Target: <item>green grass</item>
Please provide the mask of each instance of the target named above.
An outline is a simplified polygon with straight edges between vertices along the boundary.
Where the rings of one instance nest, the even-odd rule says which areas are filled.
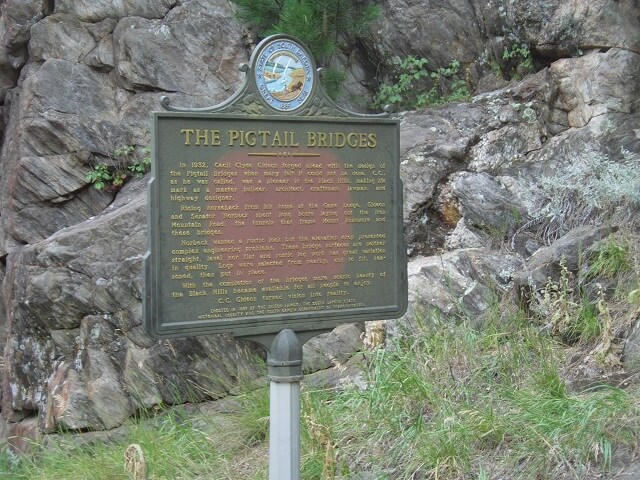
[[[242,422],[245,416],[231,415],[203,416],[187,412],[180,407],[175,407],[168,412],[151,419],[139,420],[131,429],[124,440],[112,443],[97,442],[80,447],[70,447],[71,442],[65,442],[53,448],[42,449],[32,457],[18,457],[6,452],[0,458],[0,478],[9,478],[17,480],[103,480],[130,479],[124,468],[123,455],[128,445],[135,443],[141,446],[147,464],[149,479],[193,480],[198,479],[264,478],[266,467],[262,462],[246,462],[247,455],[252,461],[251,442],[255,442],[255,426],[248,430]],[[259,404],[251,395],[241,397],[239,403]]]
[[[630,245],[624,239],[611,235],[596,251],[592,256],[591,263],[588,270],[588,277],[601,277],[609,279],[615,278],[622,274],[632,269],[632,260],[630,250]]]
[[[586,471],[607,475],[615,451],[636,446],[640,427],[640,392],[603,385],[583,391],[572,391],[563,375],[564,349],[551,335],[541,335],[535,326],[522,312],[505,313],[494,310],[477,329],[466,323],[454,324],[442,322],[436,315],[426,319],[418,332],[384,349],[366,352],[364,364],[366,387],[353,386],[335,390],[303,388],[301,422],[303,480],[365,478],[397,480],[420,478],[457,480],[499,478],[543,479],[578,478]],[[25,479],[126,479],[121,455],[130,443],[139,443],[145,454],[151,479],[265,479],[267,468],[268,390],[263,388],[232,400],[234,407],[227,413],[193,415],[179,409],[134,424],[125,440],[111,444],[97,443],[73,449],[50,449],[30,458],[0,457],[0,478]]]
[[[493,478],[491,468],[506,472],[521,471],[521,478],[555,478],[568,470],[595,469],[605,472],[609,468],[613,449],[619,446],[633,446],[638,437],[638,397],[635,393],[608,386],[572,394],[561,374],[561,348],[549,337],[541,337],[532,327],[517,320],[498,325],[490,322],[478,331],[467,326],[438,325],[392,349],[376,351],[372,356],[368,388],[337,392],[308,392],[306,424],[323,425],[323,440],[305,457],[305,464],[331,464],[346,478],[366,471],[381,479],[442,478],[450,479]],[[330,443],[333,447],[322,458],[314,454]],[[317,474],[303,478],[335,478]],[[494,464],[485,464],[488,457],[495,458]]]

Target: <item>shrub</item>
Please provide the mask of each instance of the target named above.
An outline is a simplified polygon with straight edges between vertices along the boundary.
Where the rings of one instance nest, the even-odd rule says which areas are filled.
[[[470,94],[466,82],[460,76],[460,62],[456,60],[452,61],[448,67],[431,70],[427,69],[428,60],[424,58],[419,58],[410,55],[404,58],[395,58],[393,63],[397,66],[396,83],[382,83],[374,99],[373,106],[378,109],[388,105],[403,109],[416,109],[455,101],[466,100]]]
[[[522,194],[524,203],[532,220],[527,223],[521,230],[536,224],[538,231],[546,243],[550,243],[575,227],[586,224],[595,225],[605,225],[626,224],[632,226],[640,224],[640,170],[637,166],[640,159],[637,155],[623,149],[621,161],[612,161],[609,156],[586,146],[583,151],[576,154],[575,158],[569,165],[559,165],[552,174],[543,176],[534,184],[529,184]]]

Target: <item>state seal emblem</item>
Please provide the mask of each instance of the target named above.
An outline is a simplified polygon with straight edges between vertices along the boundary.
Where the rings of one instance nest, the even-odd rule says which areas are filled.
[[[255,77],[256,85],[262,99],[271,107],[281,112],[294,111],[302,107],[310,97],[315,81],[315,71],[311,57],[301,45],[289,38],[280,38],[272,41],[263,46],[259,46],[255,63]]]

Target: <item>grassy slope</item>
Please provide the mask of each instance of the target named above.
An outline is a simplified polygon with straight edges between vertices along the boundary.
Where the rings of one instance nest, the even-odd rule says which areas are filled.
[[[640,391],[637,385],[625,389],[603,383],[580,391],[571,391],[562,375],[565,365],[563,348],[553,336],[540,335],[537,327],[517,311],[507,316],[497,309],[478,330],[465,323],[454,325],[440,322],[435,315],[425,321],[422,332],[391,347],[365,354],[366,388],[354,386],[336,390],[303,390],[303,454],[302,479],[346,478],[407,479],[418,478],[465,479],[514,478],[532,479],[595,478],[600,474],[609,475],[615,453],[634,448],[640,427]],[[266,479],[266,439],[268,400],[265,388],[235,399],[237,404],[226,413],[194,413],[182,408],[134,424],[124,441],[108,444],[98,443],[69,451],[62,447],[29,459],[5,455],[2,472],[10,479],[126,479],[122,457],[126,446],[137,442],[144,451],[150,479]]]
[[[640,381],[621,367],[621,339],[640,313],[640,261],[638,237],[628,232],[612,237],[593,252],[576,283],[568,271],[539,295],[537,314],[523,312],[508,295],[487,311],[482,319],[444,319],[436,312],[425,312],[419,330],[359,356],[362,379],[337,389],[315,389],[305,384],[302,397],[303,479],[531,479],[582,479],[615,478],[620,468],[636,452],[640,431]],[[94,441],[78,447],[63,434],[57,447],[35,449],[38,454],[22,458],[5,451],[0,457],[0,477],[30,480],[129,479],[123,467],[123,454],[130,443],[141,445],[150,479],[265,479],[267,466],[268,392],[264,388],[208,406],[184,406],[150,414],[132,423],[120,440],[109,442]],[[602,287],[589,298],[584,293],[586,283]]]

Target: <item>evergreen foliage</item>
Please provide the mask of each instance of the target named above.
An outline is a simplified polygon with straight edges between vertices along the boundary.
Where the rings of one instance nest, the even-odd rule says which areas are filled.
[[[309,48],[318,65],[325,69],[323,84],[330,95],[335,97],[341,82],[344,78],[344,73],[337,69],[329,68],[332,56],[337,51],[340,40],[348,45],[354,42],[356,37],[366,32],[368,25],[380,15],[379,6],[372,1],[344,0],[233,0],[237,7],[237,16],[254,30],[259,38],[274,34],[288,34],[297,38]]]
[[[327,66],[332,54],[337,50],[339,36],[343,35],[348,42],[366,31],[368,24],[379,16],[380,12],[378,5],[370,1],[338,0],[233,0],[238,7],[238,18],[254,28],[258,36],[263,37],[278,33],[293,35],[307,45],[320,66]]]

